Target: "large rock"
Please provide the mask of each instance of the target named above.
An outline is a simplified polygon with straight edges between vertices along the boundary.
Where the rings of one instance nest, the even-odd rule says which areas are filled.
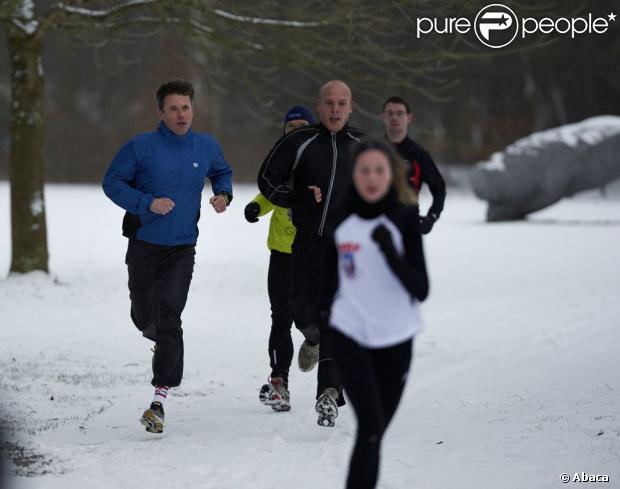
[[[493,154],[489,160],[478,163],[471,173],[470,180],[476,196],[489,202],[487,221],[498,221],[522,219],[528,214],[544,208],[567,196],[586,190],[600,187],[620,177],[620,116],[598,116],[576,123],[536,133],[515,142],[501,152]]]

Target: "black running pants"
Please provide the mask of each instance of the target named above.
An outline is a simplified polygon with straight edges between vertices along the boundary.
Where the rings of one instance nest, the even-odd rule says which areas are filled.
[[[346,489],[373,489],[376,485],[379,470],[381,442],[384,434],[397,408],[404,388],[412,357],[413,340],[408,340],[390,348],[372,349],[365,348],[341,333],[332,329],[336,362],[339,367],[344,389],[356,414],[358,422],[357,436],[350,462]]]
[[[287,386],[289,370],[292,362],[294,348],[291,333],[291,329],[293,322],[293,315],[291,305],[291,254],[272,250],[270,258],[268,273],[268,291],[271,308],[271,315],[272,321],[268,347],[271,371],[271,377],[283,377]]]
[[[143,335],[156,343],[153,361],[153,374],[152,385],[178,386],[181,382],[183,371],[183,359],[184,351],[181,315],[185,306],[193,272],[195,251],[194,245],[168,246],[152,244],[132,238],[129,242],[126,257],[131,305],[131,318]]]
[[[316,398],[318,399],[325,389],[332,387],[339,391],[338,406],[344,405],[344,399],[341,392],[341,381],[333,359],[333,344],[330,328],[320,328],[318,322],[317,308],[322,287],[324,287],[324,263],[328,248],[329,242],[324,238],[311,233],[305,233],[298,230],[292,246],[292,302],[294,323],[307,340],[314,344],[320,343]]]

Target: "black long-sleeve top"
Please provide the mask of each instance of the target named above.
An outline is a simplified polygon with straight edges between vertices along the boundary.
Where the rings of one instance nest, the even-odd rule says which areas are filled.
[[[427,185],[433,197],[433,201],[428,211],[429,214],[433,214],[438,218],[443,210],[446,194],[446,187],[445,182],[435,163],[429,153],[421,146],[407,136],[404,140],[393,145],[403,159],[407,168],[407,178],[409,183],[414,190],[419,193],[422,183]]]

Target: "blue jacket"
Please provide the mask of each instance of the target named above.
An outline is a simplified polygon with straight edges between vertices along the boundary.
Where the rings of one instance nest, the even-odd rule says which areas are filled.
[[[125,144],[115,156],[103,180],[103,190],[110,199],[128,212],[139,216],[141,223],[135,238],[151,243],[166,245],[195,244],[198,236],[197,224],[199,217],[202,191],[207,176],[211,181],[213,193],[227,192],[232,196],[232,169],[224,159],[219,143],[211,135],[194,133],[190,129],[184,136],[177,136],[162,121],[156,131],[138,135]],[[154,198],[169,198],[175,202],[174,210],[164,216],[151,212],[150,207]]]

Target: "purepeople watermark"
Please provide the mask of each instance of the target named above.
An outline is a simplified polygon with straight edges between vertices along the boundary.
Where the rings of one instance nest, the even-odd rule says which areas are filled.
[[[601,17],[595,17],[591,12],[584,16],[551,18],[547,17],[539,19],[531,17],[518,17],[513,10],[503,4],[491,4],[482,8],[476,16],[473,22],[467,17],[434,18],[422,17],[417,19],[416,34],[418,39],[427,34],[467,34],[473,29],[478,40],[483,44],[491,48],[501,48],[509,45],[518,37],[524,39],[531,34],[553,34],[568,35],[572,38],[586,34],[605,34],[616,19],[616,14],[612,13]]]

